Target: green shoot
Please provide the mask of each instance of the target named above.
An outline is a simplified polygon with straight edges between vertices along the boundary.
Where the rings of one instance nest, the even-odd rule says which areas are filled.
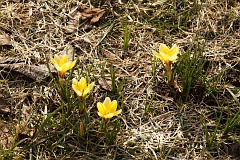
[[[230,117],[227,121],[223,130],[222,134],[223,136],[228,134],[232,129],[238,125],[239,125],[240,121],[240,115],[239,117],[240,113],[240,110],[238,110],[238,111],[235,115]],[[238,99],[232,91],[228,88],[226,88],[228,91],[232,96],[238,105],[240,106],[240,103]]]
[[[202,48],[200,47],[196,48],[196,47],[191,46],[189,50],[185,53],[182,54],[178,60],[174,65],[173,77],[177,74],[179,75],[182,84],[184,101],[187,101],[189,98],[191,88],[192,88],[201,82],[201,77],[203,77],[204,73],[204,66],[207,61],[207,57],[202,54]],[[191,50],[194,49],[192,54]]]
[[[115,73],[116,71],[112,65],[110,68],[110,72],[112,84],[112,91],[115,92],[116,90],[116,85],[115,78],[116,80]]]
[[[120,122],[118,119],[116,119],[108,123],[104,130],[105,134],[105,138],[107,146],[108,145],[112,145],[114,142],[116,138],[117,134],[120,130],[121,123]],[[111,128],[110,125],[111,127],[112,125],[112,129],[108,129]]]
[[[149,103],[146,103],[145,111],[145,115],[146,114],[152,110],[151,106],[154,98],[155,98],[155,93],[151,98],[149,101],[148,98],[146,98],[147,100],[145,101]]]
[[[116,82],[116,69],[112,66],[111,65],[110,69],[111,83],[112,81],[111,85],[112,89],[112,93],[117,95],[118,96],[119,96],[124,84],[124,80],[121,80],[118,85]]]
[[[126,25],[124,29],[124,44],[123,49],[126,53],[128,50],[129,44],[131,32],[131,26],[130,25]]]
[[[220,121],[222,120],[222,116],[223,110],[222,110],[219,118],[218,119],[217,123],[213,132],[213,133],[210,134],[208,129],[206,123],[205,119],[202,117],[200,117],[200,121],[201,121],[204,127],[205,134],[206,138],[206,147],[210,149],[211,148],[212,148],[215,143],[218,129],[220,125]]]

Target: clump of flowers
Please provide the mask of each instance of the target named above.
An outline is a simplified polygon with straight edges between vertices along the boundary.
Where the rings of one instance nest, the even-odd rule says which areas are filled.
[[[86,100],[88,95],[94,87],[94,82],[90,83],[87,83],[87,79],[83,76],[79,81],[75,78],[70,77],[65,81],[64,77],[67,71],[71,69],[76,65],[76,61],[69,61],[69,57],[65,54],[60,58],[57,54],[50,60],[55,67],[58,72],[58,77],[59,83],[56,83],[57,88],[58,88],[63,99],[67,103],[70,105],[66,107],[61,107],[63,115],[66,113],[66,117],[71,118],[70,114],[74,113],[72,109],[75,109],[75,105],[79,105],[79,111],[80,115],[78,132],[80,136],[84,136],[88,129],[87,127],[89,118],[88,119],[89,114],[85,111],[86,105]],[[110,97],[106,97],[103,103],[98,101],[97,105],[98,111],[98,115],[103,119],[100,125],[101,131],[105,131],[106,143],[111,145],[120,129],[120,121],[117,119],[114,121],[109,122],[112,117],[116,116],[122,112],[122,110],[117,110],[117,104],[118,104],[116,100],[111,101]],[[70,78],[72,80],[71,84],[73,89],[76,94],[79,101],[72,101],[72,96],[68,86]],[[45,121],[47,117],[45,114],[47,114],[47,107],[44,111]],[[17,133],[19,132],[17,127]],[[108,126],[113,125],[110,127]]]
[[[85,99],[87,95],[92,89],[94,85],[94,82],[90,83],[91,84],[87,84],[86,80],[87,79],[83,77],[79,80],[81,81],[76,81],[78,80],[74,78],[72,81],[72,87],[75,92],[80,100],[81,100],[80,109],[80,113],[82,113],[84,108],[85,108]]]
[[[153,50],[154,51],[152,51],[155,56],[160,59],[165,63],[165,67],[168,75],[168,80],[169,84],[173,85],[175,84],[174,81],[174,77],[172,77],[172,63],[176,61],[178,57],[177,54],[178,56],[179,51],[179,47],[175,44],[170,48],[164,44],[162,43],[161,42],[159,49],[159,51],[157,52]]]
[[[112,117],[115,116],[116,116],[121,113],[122,110],[120,109],[121,110],[117,110],[117,102],[116,100],[110,101],[112,100],[108,97],[106,97],[103,103],[99,102],[97,103],[98,113],[99,116],[105,119],[105,124],[107,124]]]

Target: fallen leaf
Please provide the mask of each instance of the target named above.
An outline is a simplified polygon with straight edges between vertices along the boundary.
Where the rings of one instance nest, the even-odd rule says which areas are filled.
[[[12,45],[10,39],[11,38],[7,35],[0,35],[0,45]]]
[[[8,58],[0,57],[0,64],[9,64],[18,63],[25,62],[25,60],[23,59],[19,59],[11,57]]]
[[[43,80],[49,76],[49,72],[47,67],[44,65],[29,65],[24,63],[20,60],[12,58],[7,58],[9,59],[2,60],[0,63],[0,68],[5,69],[3,70],[14,71],[20,73],[36,81],[36,80],[39,81]],[[53,72],[57,72],[54,69],[54,67],[50,65],[50,70]]]
[[[91,19],[90,24],[92,24],[98,22],[100,18],[104,15],[105,11],[103,10],[100,11],[102,12],[99,12]]]
[[[86,13],[93,14],[93,13],[97,13],[102,10],[98,8],[87,8],[83,11]]]
[[[112,91],[112,87],[111,82],[109,79],[108,81],[104,78],[98,78],[98,82],[103,89],[110,91]]]
[[[76,31],[77,30],[90,29],[94,23],[97,23],[100,19],[104,15],[105,11],[104,9],[96,8],[88,8],[81,7],[77,8],[74,8],[71,12],[70,10],[69,17],[69,21],[67,22],[67,26],[64,28],[66,33],[72,33]]]
[[[117,59],[117,56],[110,51],[106,50],[102,53],[107,57],[105,58],[107,58],[111,60],[113,60]]]
[[[86,8],[82,14],[83,18],[82,16],[82,20],[84,20],[88,18],[88,19],[92,19],[90,21],[90,25],[91,24],[98,22],[100,18],[104,15],[105,11],[103,9],[97,8]]]
[[[82,17],[83,15],[82,20],[88,19],[86,18],[91,18],[93,16],[92,13],[82,13]]]

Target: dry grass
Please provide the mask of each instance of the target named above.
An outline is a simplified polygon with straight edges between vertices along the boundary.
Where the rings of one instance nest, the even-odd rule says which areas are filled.
[[[10,36],[11,46],[0,46],[0,59],[9,58],[22,59],[27,66],[46,64],[45,53],[49,59],[55,54],[59,54],[67,46],[73,46],[75,55],[81,62],[76,66],[80,71],[86,74],[91,68],[90,77],[96,84],[90,103],[92,124],[99,124],[95,106],[98,101],[102,101],[106,95],[111,94],[99,79],[104,72],[106,82],[111,85],[110,74],[110,67],[113,66],[116,70],[116,83],[124,82],[121,92],[124,98],[123,104],[119,105],[124,109],[120,117],[122,125],[114,145],[106,146],[101,139],[93,135],[83,140],[70,132],[66,133],[66,139],[62,139],[58,147],[51,148],[61,137],[60,129],[57,134],[52,128],[52,133],[43,132],[40,137],[50,136],[48,140],[34,142],[34,146],[29,147],[28,143],[40,122],[41,113],[47,105],[50,113],[59,106],[59,96],[51,80],[48,78],[43,81],[35,81],[17,72],[1,68],[0,93],[0,140],[3,153],[15,154],[13,157],[27,159],[37,157],[41,159],[59,159],[63,158],[78,159],[233,159],[239,156],[239,131],[235,128],[231,133],[232,137],[222,138],[218,134],[215,145],[210,150],[206,146],[206,133],[201,119],[205,120],[211,134],[217,122],[217,116],[221,111],[223,107],[231,109],[223,111],[226,116],[239,110],[238,106],[225,88],[230,88],[237,95],[239,91],[239,49],[240,3],[233,0],[225,1],[220,0],[188,1],[172,0],[168,2],[160,1],[140,1],[110,0],[104,1],[90,0],[86,1],[70,0],[36,0],[32,1],[20,0],[2,0],[0,15],[0,35],[6,34]],[[182,53],[188,50],[191,45],[199,45],[204,46],[204,53],[208,58],[210,66],[210,77],[220,73],[225,69],[229,70],[221,77],[217,93],[213,96],[197,96],[192,93],[188,102],[182,102],[174,88],[169,87],[160,64],[158,62],[156,80],[153,84],[151,62],[152,56],[152,49],[157,49],[160,43],[170,44],[175,43],[179,45]],[[82,6],[105,9],[105,14],[98,22],[92,25],[87,21],[79,21]],[[22,124],[20,140],[25,140],[12,150],[15,134],[15,128],[18,123]],[[128,51],[123,51],[124,39],[124,30],[126,26],[130,26],[130,40],[128,46]],[[79,13],[74,12],[78,6]],[[150,108],[146,114],[146,107]],[[51,137],[53,133],[57,137]],[[152,103],[149,101],[153,97]]]

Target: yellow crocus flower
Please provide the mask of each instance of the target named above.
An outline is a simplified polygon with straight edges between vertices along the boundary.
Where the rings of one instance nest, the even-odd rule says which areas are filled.
[[[91,91],[94,85],[94,82],[88,85],[87,86],[86,80],[87,79],[83,77],[79,80],[81,81],[78,81],[74,78],[72,81],[72,87],[74,91],[75,91],[79,98],[85,98],[87,94]]]
[[[55,57],[51,59],[51,60],[58,72],[59,76],[59,77],[63,78],[66,72],[69,70],[75,65],[76,61],[71,62],[71,61],[68,60],[68,57],[65,53],[61,58],[57,55],[53,56]]]
[[[98,111],[98,115],[106,120],[108,120],[114,116],[116,116],[121,113],[122,110],[120,109],[121,110],[117,110],[117,101],[115,100],[111,101],[109,97],[106,97],[103,103],[99,102],[97,104]]]
[[[177,56],[179,52],[179,47],[175,44],[170,48],[164,44],[162,43],[161,43],[159,48],[159,52],[153,51],[152,51],[154,55],[158,58],[159,58],[164,61],[164,62],[166,65],[170,64],[175,61],[177,60],[178,56]]]

